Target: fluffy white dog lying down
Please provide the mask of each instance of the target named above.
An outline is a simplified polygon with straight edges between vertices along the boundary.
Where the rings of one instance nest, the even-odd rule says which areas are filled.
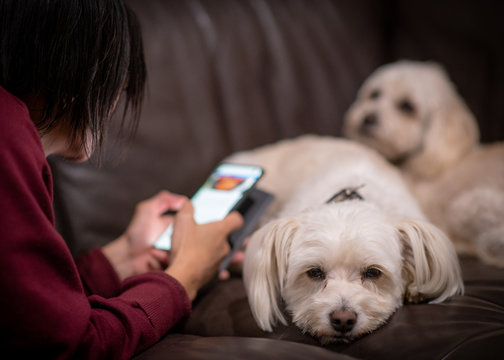
[[[312,136],[303,136],[232,156],[228,161],[262,165],[266,172],[258,187],[276,194],[276,199],[262,226],[252,235],[246,250],[243,277],[252,312],[261,330],[270,331],[277,321],[286,324],[286,314],[301,329],[326,343],[337,341],[350,341],[379,328],[405,301],[416,302],[425,300],[440,302],[463,291],[460,268],[454,248],[443,232],[427,221],[403,182],[399,173],[374,151],[347,140]],[[335,200],[326,202],[339,192]]]
[[[345,118],[344,134],[349,138],[374,148],[399,167],[429,219],[446,232],[460,252],[476,253],[484,262],[504,268],[504,142],[483,145],[478,142],[478,128],[475,118],[459,95],[445,72],[438,64],[429,62],[401,61],[380,67],[365,81]]]

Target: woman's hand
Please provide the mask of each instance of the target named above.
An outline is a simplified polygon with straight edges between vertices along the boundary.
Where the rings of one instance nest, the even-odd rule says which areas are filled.
[[[119,238],[105,246],[102,250],[116,271],[121,280],[133,275],[140,274],[153,270],[163,269],[167,266],[169,259],[169,253],[165,251],[153,248],[152,246],[158,237],[173,220],[173,216],[161,216],[165,211],[170,210],[178,211],[186,202],[189,203],[188,199],[184,196],[176,195],[166,191],[162,191],[153,197],[139,203],[136,208],[133,218],[125,233]]]
[[[186,201],[176,216],[172,238],[171,263],[165,272],[178,280],[185,288],[191,300],[195,298],[198,290],[210,280],[216,273],[221,262],[230,250],[230,248],[227,238],[230,233],[240,228],[243,224],[243,218],[236,212],[229,214],[224,220],[202,225],[197,225],[194,220],[194,212],[191,202]]]

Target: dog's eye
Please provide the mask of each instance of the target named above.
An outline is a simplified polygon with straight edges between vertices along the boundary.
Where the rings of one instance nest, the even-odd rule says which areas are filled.
[[[308,270],[306,273],[309,278],[316,280],[324,280],[325,278],[325,274],[323,270],[317,267],[316,267]]]
[[[409,115],[414,113],[415,112],[415,108],[413,104],[407,99],[403,99],[397,105],[400,111],[404,113]]]
[[[377,89],[376,89],[372,91],[369,96],[370,99],[374,100],[379,98],[381,94],[379,90]]]
[[[382,274],[381,270],[378,269],[374,267],[370,267],[364,271],[363,276],[366,279],[374,280],[379,278]]]

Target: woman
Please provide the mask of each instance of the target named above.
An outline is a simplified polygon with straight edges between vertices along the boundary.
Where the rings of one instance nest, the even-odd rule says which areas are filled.
[[[194,224],[192,207],[185,197],[163,192],[139,204],[130,225],[123,235],[103,248],[94,250],[75,261],[54,226],[51,171],[45,158],[53,153],[77,161],[85,160],[100,146],[120,95],[125,92],[124,115],[129,109],[133,120],[122,124],[132,133],[136,130],[146,75],[139,26],[133,13],[119,0],[60,0],[20,1],[0,0],[0,212],[0,292],[1,330],[0,347],[20,357],[34,355],[40,358],[128,358],[153,344],[183,317],[188,315],[198,289],[214,276],[220,262],[229,250],[227,235],[241,226],[242,218],[235,212],[222,221],[201,226]],[[154,239],[173,220],[175,225],[171,255],[152,248]],[[176,217],[160,216],[167,210],[178,210]]]

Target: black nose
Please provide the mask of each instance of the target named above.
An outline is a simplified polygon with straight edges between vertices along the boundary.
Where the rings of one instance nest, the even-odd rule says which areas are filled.
[[[365,115],[361,121],[361,124],[359,130],[360,134],[364,136],[372,136],[374,131],[373,131],[376,127],[378,124],[378,117],[376,113],[372,112]]]
[[[330,314],[330,319],[333,329],[337,331],[342,333],[346,333],[352,330],[357,321],[357,314],[352,311],[335,311]]]
[[[362,126],[365,127],[370,127],[374,126],[378,124],[378,117],[375,112],[367,114],[366,114],[362,120]]]

